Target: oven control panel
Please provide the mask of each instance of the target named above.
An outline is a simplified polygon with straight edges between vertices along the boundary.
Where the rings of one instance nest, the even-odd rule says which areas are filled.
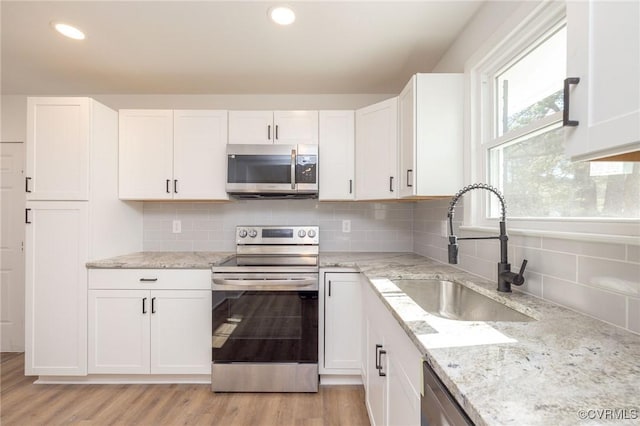
[[[319,226],[250,226],[236,226],[236,243],[239,245],[264,245],[275,244],[298,245],[319,245]]]

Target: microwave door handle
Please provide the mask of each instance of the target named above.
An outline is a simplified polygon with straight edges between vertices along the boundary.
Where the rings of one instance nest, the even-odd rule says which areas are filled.
[[[294,190],[296,189],[296,150],[292,148],[291,153],[291,189]]]

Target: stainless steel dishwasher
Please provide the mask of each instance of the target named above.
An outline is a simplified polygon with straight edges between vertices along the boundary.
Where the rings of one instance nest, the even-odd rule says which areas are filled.
[[[421,426],[465,426],[474,424],[469,418],[444,385],[426,361],[423,364],[423,393],[421,397]]]

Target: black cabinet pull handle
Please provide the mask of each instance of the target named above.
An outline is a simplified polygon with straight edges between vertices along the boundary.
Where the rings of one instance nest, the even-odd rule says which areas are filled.
[[[394,180],[393,176],[390,176],[389,181],[389,190],[390,192],[394,192],[393,185],[393,178]]]
[[[146,297],[142,299],[142,313],[145,314],[147,313],[146,306],[146,302],[147,298]]]
[[[32,223],[29,219],[29,213],[31,210],[31,208],[26,208],[25,211],[25,222],[26,224],[30,224]]]
[[[413,174],[413,170],[412,169],[408,169],[407,172],[406,181],[407,179],[407,187],[413,187],[413,184],[410,178],[410,174]]]
[[[379,351],[380,357],[380,361],[379,370],[378,372],[379,376],[386,376],[386,373],[381,370],[383,369],[382,362],[382,355],[386,355],[387,352],[385,350],[381,350]]]
[[[380,370],[382,368],[380,364],[379,351],[382,347],[382,345],[378,344],[376,344],[375,347],[375,366],[377,370]]]
[[[151,300],[151,313],[154,314],[156,313],[155,308],[155,302],[156,298],[154,296]]]
[[[178,181],[176,178],[174,181],[174,193],[178,194],[176,193],[178,193],[177,187]]]
[[[170,179],[166,179],[166,193],[170,193],[170,189],[169,187],[170,183]]]
[[[139,281],[142,282],[157,282],[158,280],[158,278],[140,278]]]
[[[275,126],[275,138],[277,141],[278,137],[278,127],[280,126],[276,125]]]
[[[25,191],[26,193],[30,193],[32,192],[29,188],[29,181],[33,178],[29,177],[25,177]]]
[[[349,181],[349,194],[352,194],[353,192],[353,181],[351,178]]]
[[[328,297],[331,297],[331,289],[332,283],[330,279],[328,282]]]
[[[577,77],[569,77],[564,80],[563,101],[563,126],[575,127],[579,125],[579,121],[569,119],[570,107],[570,95],[569,93],[570,85],[575,85],[579,83],[581,78]]]
[[[268,140],[271,140],[271,125],[268,125]]]

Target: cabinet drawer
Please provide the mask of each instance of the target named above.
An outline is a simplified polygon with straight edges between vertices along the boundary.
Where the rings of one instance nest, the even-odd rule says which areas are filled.
[[[176,290],[189,289],[211,289],[211,270],[170,269],[89,269],[88,273],[89,289],[172,289]]]

